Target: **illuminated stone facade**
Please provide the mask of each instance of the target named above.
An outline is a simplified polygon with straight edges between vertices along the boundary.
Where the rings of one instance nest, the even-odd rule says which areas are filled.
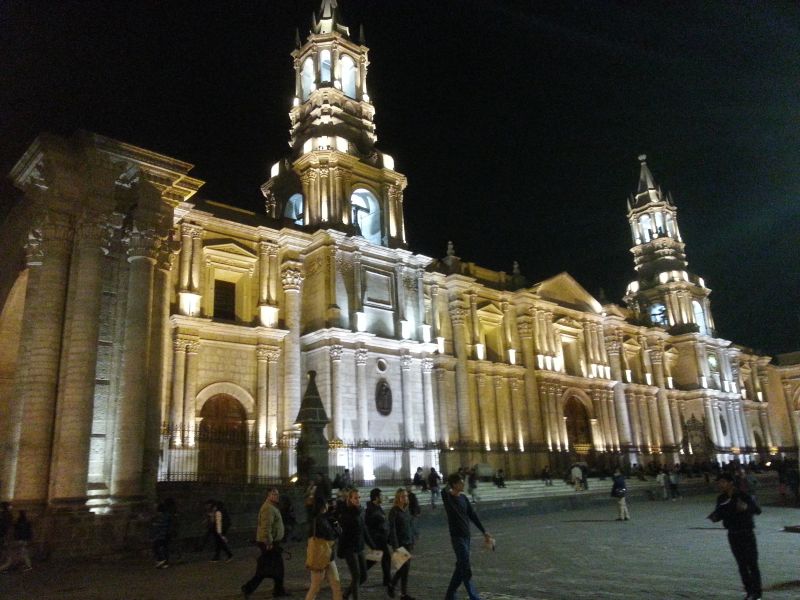
[[[2,430],[2,498],[33,507],[110,506],[152,497],[158,480],[192,480],[210,472],[237,473],[245,480],[291,476],[295,467],[291,444],[307,371],[313,370],[328,417],[332,464],[350,467],[357,479],[408,477],[416,466],[450,468],[486,462],[514,477],[532,476],[548,463],[558,468],[578,458],[600,465],[741,458],[796,452],[800,436],[800,372],[796,365],[778,366],[715,335],[708,287],[688,270],[674,202],[657,187],[643,157],[639,187],[628,206],[637,279],[629,286],[624,307],[598,302],[566,273],[530,286],[515,266],[510,274],[488,270],[458,258],[451,244],[441,260],[407,250],[402,206],[406,177],[394,170],[394,159],[377,149],[372,105],[367,92],[367,51],[339,21],[335,2],[324,1],[309,39],[293,52],[298,85],[291,112],[291,155],[275,164],[263,188],[264,211],[253,212],[194,198],[202,183],[188,175],[192,165],[85,132],[68,139],[43,134],[16,165],[11,177],[23,195],[3,226],[0,280],[0,419]],[[218,431],[250,440],[241,453],[215,454],[207,442]]]

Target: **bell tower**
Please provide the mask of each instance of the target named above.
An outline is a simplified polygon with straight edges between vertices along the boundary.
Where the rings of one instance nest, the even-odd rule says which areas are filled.
[[[375,147],[377,139],[374,122],[375,111],[367,91],[368,48],[363,44],[363,28],[357,42],[352,39],[348,28],[342,23],[337,0],[322,0],[319,11],[313,15],[312,28],[306,41],[301,45],[298,34],[297,47],[292,54],[295,72],[295,94],[290,112],[290,157],[272,166],[269,180],[261,187],[268,216],[307,230],[335,229],[361,237],[374,244],[391,247],[404,247],[406,243],[403,215],[403,191],[407,183],[405,176],[395,171],[393,158]]]
[[[714,326],[710,308],[709,295],[711,290],[706,287],[703,279],[689,272],[684,243],[678,226],[677,209],[670,194],[664,194],[656,184],[646,161],[646,155],[640,155],[640,176],[636,194],[628,199],[628,218],[631,230],[636,279],[629,284],[624,300],[626,304],[652,324],[681,332],[689,332],[696,328],[700,334],[714,335]]]

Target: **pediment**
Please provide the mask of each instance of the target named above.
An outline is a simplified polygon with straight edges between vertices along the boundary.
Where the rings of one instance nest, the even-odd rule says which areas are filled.
[[[478,310],[478,312],[484,315],[488,315],[502,317],[504,313],[492,303],[488,302],[482,306]]]
[[[257,260],[258,257],[252,252],[241,244],[233,240],[227,239],[229,240],[211,240],[204,245],[204,251],[211,252],[217,254],[225,254],[234,256],[241,259]]]
[[[607,316],[616,316],[624,319],[628,316],[626,311],[623,308],[616,304],[608,304],[603,306],[603,310],[604,310]]]
[[[568,273],[563,272],[538,284],[533,291],[543,299],[571,308],[586,312],[598,314],[602,313],[602,305],[590,294]]]

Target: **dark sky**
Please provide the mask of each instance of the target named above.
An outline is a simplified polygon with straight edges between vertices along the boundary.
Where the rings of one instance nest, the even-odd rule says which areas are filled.
[[[720,336],[770,353],[800,348],[800,4],[775,2],[517,2],[497,0],[339,0],[352,32],[363,22],[370,51],[369,92],[375,106],[379,145],[410,180],[405,196],[407,234],[412,251],[441,257],[450,238],[462,259],[509,272],[514,259],[533,283],[566,270],[594,295],[603,287],[609,299],[618,301],[633,273],[625,202],[638,180],[637,154],[646,153],[657,182],[673,193],[691,268],[713,289],[712,306]],[[305,38],[317,0],[266,0],[247,2],[47,2],[6,0],[0,4],[0,169],[6,174],[40,130],[69,134],[80,127],[194,163],[193,175],[207,181],[201,196],[257,210],[263,205],[258,186],[267,179],[269,166],[287,153],[288,112],[294,88],[290,57],[296,25]]]

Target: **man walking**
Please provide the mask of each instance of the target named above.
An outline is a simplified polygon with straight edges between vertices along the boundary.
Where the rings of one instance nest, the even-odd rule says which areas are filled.
[[[728,473],[722,473],[717,480],[719,489],[721,493],[718,497],[715,509],[708,517],[712,522],[722,521],[723,525],[728,531],[728,539],[732,552],[737,563],[746,594],[745,600],[761,600],[761,580],[758,562],[758,555],[753,516],[761,513],[761,509],[750,495],[737,489],[734,483],[734,477]]]
[[[254,576],[245,584],[241,588],[244,598],[248,598],[257,588],[265,578],[272,578],[275,582],[273,598],[289,596],[284,587],[284,566],[280,544],[284,536],[284,528],[281,514],[278,507],[280,498],[277,488],[268,488],[266,499],[259,512],[257,524],[256,542],[261,551]]]
[[[466,495],[462,494],[464,487],[464,481],[461,475],[455,472],[447,477],[448,485],[441,493],[447,517],[452,546],[456,556],[456,565],[445,595],[445,600],[455,600],[455,592],[463,582],[470,600],[480,600],[472,579],[472,572],[470,562],[470,520],[483,533],[487,543],[491,541],[491,535],[485,530]]]

